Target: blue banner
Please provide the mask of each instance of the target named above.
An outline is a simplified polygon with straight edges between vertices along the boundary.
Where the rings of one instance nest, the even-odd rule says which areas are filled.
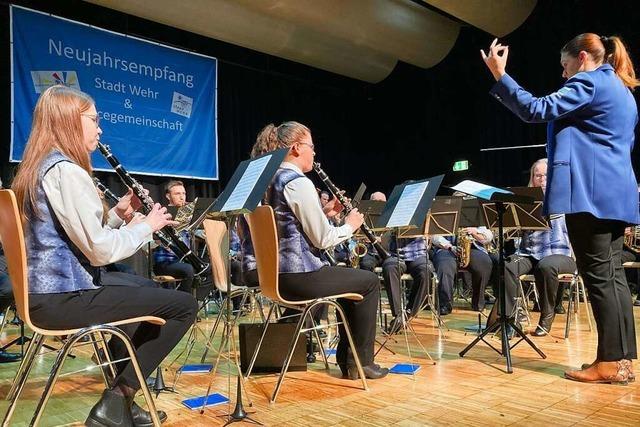
[[[204,179],[218,179],[217,138],[217,59],[187,52],[19,7],[11,7],[12,61],[12,129],[11,162],[21,159],[30,132],[33,110],[40,93],[51,85],[62,84],[79,89],[91,95],[95,100],[103,133],[101,138],[130,172],[151,175],[164,175]],[[92,158],[95,169],[111,170],[106,161],[96,151]]]

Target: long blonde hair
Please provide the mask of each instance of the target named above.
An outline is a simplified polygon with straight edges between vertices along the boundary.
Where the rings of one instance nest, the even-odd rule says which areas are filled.
[[[81,118],[81,114],[93,106],[94,102],[90,96],[80,91],[61,85],[55,85],[44,91],[38,100],[33,115],[32,129],[24,152],[22,161],[12,184],[12,188],[15,193],[23,221],[29,220],[28,213],[39,214],[36,203],[37,188],[40,166],[43,160],[54,150],[59,151],[85,170],[91,175],[92,171],[90,156],[84,144],[84,138]]]
[[[529,180],[528,187],[534,187],[533,182],[535,170],[538,165],[543,164],[547,165],[549,163],[548,162],[547,158],[542,158],[534,162],[530,169],[530,176]]]

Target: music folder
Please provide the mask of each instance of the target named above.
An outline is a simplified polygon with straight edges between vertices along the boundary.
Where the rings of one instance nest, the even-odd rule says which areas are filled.
[[[383,212],[378,220],[377,228],[393,229],[406,228],[404,229],[421,227],[425,221],[426,215],[432,203],[440,185],[445,175],[440,175],[434,177],[417,181],[412,181],[395,186],[386,204]]]
[[[212,207],[211,212],[227,215],[232,215],[252,212],[258,205],[262,199],[273,177],[289,150],[288,148],[285,148],[266,153],[258,157],[241,162],[236,169],[229,182]]]

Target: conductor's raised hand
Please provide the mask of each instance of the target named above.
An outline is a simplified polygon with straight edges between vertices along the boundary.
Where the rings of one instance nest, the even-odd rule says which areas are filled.
[[[176,221],[171,221],[171,214],[167,213],[167,209],[163,207],[158,203],[155,203],[153,208],[147,215],[144,221],[146,223],[152,228],[153,232],[157,231],[168,225],[173,226],[179,225]]]
[[[508,58],[509,48],[500,44],[495,38],[489,48],[488,53],[481,49],[480,52],[483,60],[497,82],[506,72],[505,70]]]

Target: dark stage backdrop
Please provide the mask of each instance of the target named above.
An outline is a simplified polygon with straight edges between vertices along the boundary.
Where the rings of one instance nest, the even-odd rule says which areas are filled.
[[[18,0],[13,3],[209,55],[219,58],[219,84],[218,91],[220,182],[187,181],[188,196],[216,196],[239,162],[246,158],[260,128],[270,122],[298,120],[312,129],[318,159],[334,182],[352,194],[362,180],[371,191],[380,190],[388,193],[396,183],[446,173],[445,185],[471,178],[495,185],[526,185],[530,163],[544,155],[544,148],[483,153],[478,150],[484,147],[545,143],[545,125],[524,124],[488,95],[493,80],[480,58],[479,49],[489,45],[493,37],[477,28],[465,27],[451,52],[440,64],[426,71],[401,62],[387,79],[374,85],[350,79],[79,1]],[[539,0],[534,12],[521,27],[501,40],[510,46],[508,72],[534,94],[543,95],[557,89],[562,83],[559,51],[564,43],[578,33],[590,31],[605,35],[620,34],[630,45],[632,57],[640,62],[640,24],[634,1]],[[0,57],[5,58],[0,64],[0,161],[2,182],[9,183],[14,167],[7,163],[10,137],[9,11],[9,3],[0,0]],[[164,179],[153,177],[139,177],[157,199]],[[468,172],[458,173],[451,172],[453,161],[466,158],[472,163]],[[114,174],[99,174],[114,190],[122,190]],[[636,149],[634,156],[636,170],[638,157]]]

